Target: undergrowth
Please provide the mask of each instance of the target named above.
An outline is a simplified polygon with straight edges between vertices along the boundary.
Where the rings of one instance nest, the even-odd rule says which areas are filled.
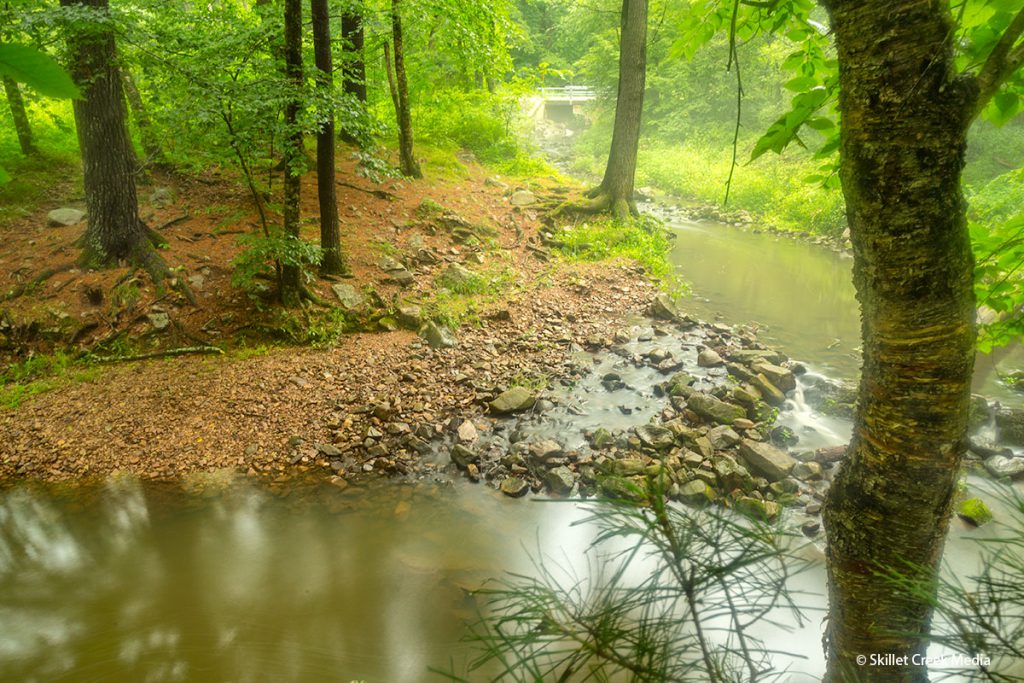
[[[34,355],[18,363],[12,364],[0,377],[0,409],[16,409],[27,399],[68,384],[93,381],[101,374],[101,368],[90,362],[88,358],[62,352]]]

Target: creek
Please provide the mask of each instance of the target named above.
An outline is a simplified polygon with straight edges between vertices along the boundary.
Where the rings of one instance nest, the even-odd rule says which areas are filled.
[[[213,474],[190,482],[184,492],[123,478],[96,487],[60,490],[23,487],[0,493],[0,680],[81,682],[270,681],[279,682],[352,681],[399,683],[441,679],[426,670],[453,662],[457,672],[472,652],[460,639],[478,607],[471,589],[508,571],[532,572],[531,556],[541,552],[557,560],[579,559],[593,538],[593,529],[569,526],[584,514],[573,505],[508,500],[495,491],[459,480],[453,485],[409,485],[385,481],[344,491],[313,485],[287,496]],[[849,281],[850,261],[818,246],[732,227],[683,220],[669,210],[668,223],[678,235],[673,258],[695,294],[687,306],[699,317],[731,324],[757,324],[762,339],[807,365],[810,372],[850,381],[856,377],[859,328],[856,304]],[[633,369],[612,353],[595,362],[596,370],[545,418],[528,420],[519,426],[540,437],[556,434],[570,447],[586,428],[644,424],[656,410],[649,390],[661,377],[649,369]],[[817,680],[821,670],[821,613],[811,610],[805,625],[792,633],[766,628],[767,645],[807,657],[788,661],[793,682]],[[845,443],[850,423],[813,414],[799,399],[799,391],[780,417],[811,447]],[[824,571],[819,548],[811,544],[806,552],[819,561],[792,586],[811,594],[801,602],[823,609]],[[948,546],[958,574],[972,569],[975,549],[970,532],[957,521]],[[981,363],[977,388],[993,398],[1021,401],[994,382],[994,373]],[[633,392],[607,392],[598,387],[601,375],[616,370]],[[646,343],[676,344],[679,357],[694,357],[697,351],[683,340],[631,341],[633,353]],[[1018,348],[1008,360],[1021,366]]]

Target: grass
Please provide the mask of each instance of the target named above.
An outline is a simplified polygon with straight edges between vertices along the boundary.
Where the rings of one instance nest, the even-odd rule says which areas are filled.
[[[456,282],[444,273],[438,277],[433,295],[425,304],[428,317],[450,328],[454,329],[468,323],[478,323],[481,310],[499,301],[505,301],[516,286],[520,274],[510,265],[505,265],[474,272],[473,276]]]
[[[682,294],[687,286],[675,273],[675,268],[670,262],[668,256],[672,249],[672,240],[659,221],[648,216],[624,222],[607,217],[601,217],[573,226],[564,227],[558,232],[559,250],[569,261],[599,261],[618,258],[625,258],[636,262],[667,291],[672,294]]]
[[[87,359],[59,352],[51,355],[36,355],[11,366],[0,377],[0,408],[11,410],[16,409],[27,399],[65,385],[77,383],[94,381],[102,371],[98,365],[93,364]]]

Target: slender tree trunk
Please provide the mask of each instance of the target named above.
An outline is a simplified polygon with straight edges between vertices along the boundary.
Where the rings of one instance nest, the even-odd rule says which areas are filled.
[[[343,72],[343,84],[344,92],[353,95],[361,102],[367,102],[366,73],[364,51],[365,34],[362,15],[348,10],[342,16],[341,22],[342,30],[342,39],[346,56]]]
[[[79,30],[72,30],[68,37],[70,73],[82,91],[82,97],[74,101],[74,111],[84,170],[84,185],[88,216],[88,226],[82,240],[82,262],[94,266],[112,265],[125,260],[144,266],[158,282],[166,272],[166,267],[153,249],[154,235],[139,218],[134,171],[134,157],[125,123],[124,94],[116,61],[114,32],[109,28],[92,26]],[[60,0],[63,7],[84,6],[108,12],[108,0]]]
[[[10,77],[4,76],[2,80],[21,150],[25,156],[32,156],[38,153],[33,141],[32,132],[19,84]]]
[[[304,158],[303,137],[298,121],[298,116],[301,105],[301,90],[303,86],[302,47],[302,0],[284,0],[284,51],[286,78],[291,92],[285,108],[286,141],[284,155],[284,230],[286,239],[300,239],[300,215],[301,175]],[[299,303],[302,288],[300,268],[296,265],[283,264],[280,298],[284,305],[293,306]]]
[[[394,53],[395,76],[398,108],[396,112],[399,136],[400,169],[404,176],[418,178],[422,177],[422,173],[414,155],[413,132],[404,57],[403,36],[401,23],[400,0],[392,0],[391,6],[392,34]]]
[[[161,146],[154,136],[153,127],[144,102],[131,74],[126,70],[121,73],[128,104],[137,127],[147,163],[159,163],[163,156]]]
[[[975,338],[975,301],[972,286],[973,263],[960,184],[968,127],[977,93],[965,80],[954,78],[952,22],[947,4],[914,0],[832,0],[828,3],[839,54],[842,119],[841,174],[854,253],[854,280],[862,310],[863,365],[858,408],[849,453],[830,490],[823,518],[827,529],[830,612],[827,632],[828,682],[921,683],[928,680],[926,666],[913,658],[926,652],[931,611],[926,603],[880,579],[878,572],[886,568],[906,571],[910,563],[921,568],[923,580],[932,579],[940,560],[965,443]],[[882,666],[871,655],[892,656]]]
[[[645,86],[648,0],[623,0],[622,6],[618,89],[613,137],[607,167],[602,183],[591,195],[600,199],[607,198],[608,206],[616,216],[624,218],[637,213],[633,197]]]
[[[329,110],[317,136],[317,169],[321,235],[321,246],[324,252],[320,271],[327,274],[341,274],[347,271],[341,246],[335,182],[335,120],[333,110]],[[333,92],[333,71],[328,0],[311,0],[314,49],[317,71],[318,87],[328,95]]]

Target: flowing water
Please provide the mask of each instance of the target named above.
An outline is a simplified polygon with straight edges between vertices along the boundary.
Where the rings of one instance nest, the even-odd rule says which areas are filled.
[[[462,666],[471,652],[460,639],[477,608],[471,589],[507,571],[531,572],[530,554],[540,548],[556,560],[578,562],[594,531],[570,524],[584,514],[572,505],[508,500],[478,485],[412,486],[385,483],[344,491],[316,486],[289,496],[218,478],[178,493],[125,478],[94,488],[66,491],[25,488],[0,493],[0,681],[208,682],[304,682],[365,680],[372,683],[400,683],[439,679],[427,667]],[[670,220],[678,236],[673,257],[695,292],[690,304],[697,316],[729,323],[758,323],[762,337],[824,376],[853,380],[857,374],[859,328],[849,260],[813,245],[716,225]],[[657,375],[609,353],[566,403],[544,420],[521,425],[539,436],[556,433],[571,446],[583,427],[625,427],[646,422],[659,405],[649,391]],[[811,612],[809,622],[792,633],[766,628],[768,644],[807,657],[791,661],[792,681],[813,681],[821,670],[819,614]],[[797,391],[781,419],[800,433],[805,447],[843,443],[849,437],[850,423],[813,414]],[[823,608],[824,572],[820,561],[793,586],[813,595],[802,602]],[[958,525],[949,544],[960,573],[975,562],[968,531]],[[982,365],[977,386],[1005,401],[1021,400],[993,382],[993,373]],[[667,345],[681,359],[696,355],[693,339],[652,339],[644,343]],[[637,391],[620,393],[600,390],[599,378],[613,370]],[[1005,362],[1022,365],[1018,349]],[[643,351],[635,341],[628,352]]]

